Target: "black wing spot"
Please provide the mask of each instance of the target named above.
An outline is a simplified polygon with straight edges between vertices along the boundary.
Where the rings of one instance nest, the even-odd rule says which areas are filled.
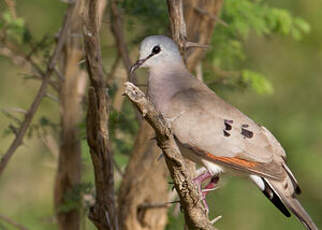
[[[225,119],[224,122],[226,123],[233,124],[233,120],[229,120]]]
[[[287,189],[288,188],[288,184],[287,181],[284,185],[284,189]]]
[[[247,124],[242,124],[242,128],[248,128],[250,126]]]
[[[225,131],[226,129],[228,131],[232,129],[232,125],[230,124],[231,123],[226,120],[224,120],[225,127]]]
[[[243,128],[241,130],[241,134],[246,138],[252,138],[254,134],[253,133],[253,132]]]
[[[225,130],[223,130],[224,136],[226,137],[230,137],[228,136],[232,135]]]

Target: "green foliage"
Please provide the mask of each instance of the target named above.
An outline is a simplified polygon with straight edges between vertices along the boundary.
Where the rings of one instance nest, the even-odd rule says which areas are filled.
[[[245,83],[251,85],[249,86],[259,94],[272,94],[274,91],[271,82],[267,80],[267,79],[263,74],[249,70],[243,70],[242,73],[242,79]]]
[[[120,5],[125,11],[126,15],[131,16],[128,20],[128,28],[131,30],[137,29],[135,26],[134,20],[139,20],[144,26],[144,33],[141,34],[138,39],[134,39],[139,41],[148,34],[152,35],[153,34],[168,34],[169,22],[168,17],[167,6],[164,1],[156,0],[140,0],[139,5],[137,0],[126,0]]]
[[[262,0],[258,0],[254,1],[250,0],[237,1],[233,0],[226,0],[222,12],[222,18],[230,26],[226,27],[217,24],[212,41],[212,47],[207,55],[207,62],[219,68],[227,70],[240,71],[242,76],[241,80],[253,89],[260,94],[273,94],[273,87],[265,75],[249,70],[243,70],[247,61],[244,49],[245,40],[248,40],[253,31],[258,36],[279,35],[284,36],[288,35],[297,40],[301,39],[303,35],[310,31],[310,27],[308,23],[301,18],[293,17],[288,10],[271,7]],[[228,79],[224,82],[230,82]]]
[[[0,29],[5,30],[7,38],[11,40],[13,40],[20,44],[28,42],[31,40],[31,35],[29,31],[25,26],[25,21],[21,18],[13,18],[10,12],[11,11],[5,11],[2,15],[2,17],[0,21]]]
[[[287,10],[268,6],[263,0],[259,0],[255,1],[247,0],[241,1],[227,0],[225,3],[223,13],[223,18],[229,23],[229,27],[230,33],[239,35],[246,40],[251,31],[255,31],[257,35],[261,36],[270,34],[275,33],[283,35],[290,35],[294,36],[295,32],[297,35],[293,38],[299,39],[303,33],[308,33],[310,29],[309,25],[303,19],[294,17]]]

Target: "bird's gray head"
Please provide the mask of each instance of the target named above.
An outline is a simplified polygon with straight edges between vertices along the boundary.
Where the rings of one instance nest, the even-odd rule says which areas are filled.
[[[161,35],[154,35],[145,38],[141,43],[140,50],[140,57],[138,61],[132,66],[130,71],[133,72],[140,67],[146,67],[150,68],[157,67],[163,68],[161,67],[165,65],[168,66],[174,64],[183,64],[182,58],[175,42],[171,39],[165,36]]]

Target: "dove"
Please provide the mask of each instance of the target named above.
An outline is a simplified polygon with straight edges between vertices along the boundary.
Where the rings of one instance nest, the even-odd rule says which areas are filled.
[[[202,82],[193,76],[186,68],[176,43],[171,39],[162,35],[154,35],[145,38],[140,44],[139,58],[131,68],[130,73],[141,67],[147,68],[149,72],[147,93],[149,99],[164,118],[170,121],[172,131],[183,156],[206,168],[206,172],[193,180],[199,187],[206,179],[219,177],[222,172],[240,174],[250,178],[264,194],[285,216],[290,217],[292,212],[304,225],[308,230],[314,230],[318,229],[308,214],[297,199],[296,195],[300,194],[301,190],[294,175],[286,164],[286,153],[282,146],[269,130],[255,122],[236,108],[226,102],[218,96]]]

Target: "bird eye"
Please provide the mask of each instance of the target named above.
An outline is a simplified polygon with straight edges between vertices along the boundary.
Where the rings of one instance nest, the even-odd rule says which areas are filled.
[[[156,46],[154,46],[152,50],[152,54],[158,54],[161,50],[160,46],[158,45]]]

